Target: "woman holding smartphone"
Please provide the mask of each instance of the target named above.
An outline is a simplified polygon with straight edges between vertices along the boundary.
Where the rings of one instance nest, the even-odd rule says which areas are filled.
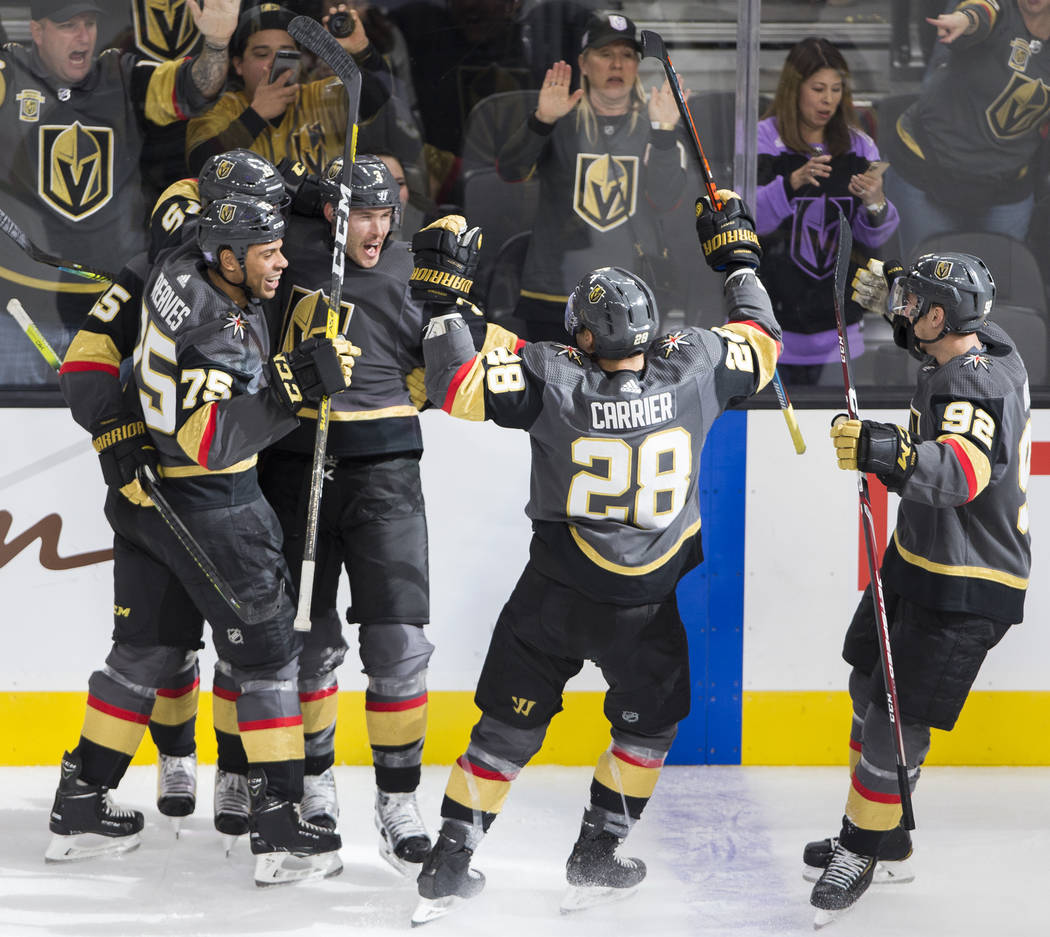
[[[897,211],[885,198],[881,176],[886,167],[873,140],[857,126],[852,102],[849,69],[840,51],[825,39],[811,37],[798,42],[787,55],[772,105],[758,126],[756,226],[763,248],[761,274],[783,332],[783,353],[777,366],[786,384],[837,384],[841,378],[833,299],[834,270],[838,243],[839,208],[851,226],[854,239],[850,276],[894,233],[899,221]],[[851,354],[857,357],[864,349],[861,329],[862,307],[847,298],[845,311]]]

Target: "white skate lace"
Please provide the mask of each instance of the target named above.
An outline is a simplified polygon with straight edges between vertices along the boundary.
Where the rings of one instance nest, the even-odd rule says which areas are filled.
[[[118,806],[114,802],[110,791],[106,790],[103,795],[104,812],[109,818],[118,819],[130,819],[134,818],[135,811],[131,809]]]
[[[250,804],[247,777],[238,774],[219,770],[216,774],[216,781],[214,801],[214,813],[219,814],[226,814],[244,817],[248,817],[250,810]]]
[[[823,877],[824,882],[843,889],[850,889],[865,871],[870,861],[869,857],[856,854],[838,844]]]
[[[415,837],[427,837],[427,832],[413,792],[403,793],[390,793],[378,792],[376,806],[377,813],[394,847],[403,841]]]
[[[186,796],[195,797],[196,791],[196,755],[182,756],[171,756],[160,754],[159,759],[158,797]]]
[[[305,775],[304,780],[304,792],[300,807],[300,815],[305,818],[315,817],[324,814],[334,819],[338,818],[338,803],[335,779],[332,770],[329,768],[319,775]]]

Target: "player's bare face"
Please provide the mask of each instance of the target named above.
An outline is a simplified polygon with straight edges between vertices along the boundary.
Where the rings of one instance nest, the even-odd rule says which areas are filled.
[[[596,49],[590,49],[581,54],[579,61],[581,72],[588,80],[590,100],[597,112],[606,114],[625,113],[629,105],[631,93],[638,75],[638,55],[630,41],[616,41]]]
[[[268,83],[270,71],[276,52],[281,49],[294,51],[296,46],[292,38],[286,31],[277,29],[267,29],[258,31],[249,37],[242,57],[233,57],[232,61],[235,71],[243,79],[245,94],[250,102],[253,98],[256,90],[260,84]]]
[[[837,70],[825,68],[816,72],[803,82],[800,88],[798,105],[800,125],[804,137],[809,142],[823,142],[824,129],[841,104],[843,93],[843,79]]]
[[[48,19],[31,21],[31,33],[41,59],[50,72],[65,83],[74,84],[85,78],[91,69],[97,40],[97,21],[95,13],[82,13],[62,23],[56,23]]]
[[[361,268],[373,268],[378,262],[383,243],[391,227],[393,208],[363,208],[350,210],[349,216],[346,249],[346,255]]]
[[[278,240],[270,243],[253,245],[247,251],[244,262],[245,282],[252,294],[260,299],[270,299],[275,295],[283,272],[289,264],[281,252],[283,240]]]

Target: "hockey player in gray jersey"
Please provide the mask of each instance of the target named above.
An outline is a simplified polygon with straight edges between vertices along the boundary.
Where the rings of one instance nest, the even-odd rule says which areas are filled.
[[[895,529],[883,559],[882,576],[909,781],[913,790],[930,744],[930,728],[952,730],[987,653],[1022,616],[1031,565],[1026,494],[1030,465],[1031,437],[1029,389],[1025,367],[1008,335],[993,324],[995,285],[985,263],[968,253],[925,254],[892,285],[891,306],[895,340],[922,361],[907,428],[869,421],[838,419],[831,432],[841,469],[872,472],[901,499]],[[910,834],[902,827],[893,732],[889,721],[870,589],[864,593],[846,634],[842,656],[853,667],[849,683],[853,709],[850,743],[851,784],[839,836],[808,844],[803,854],[812,891],[818,927],[852,905],[874,881],[909,881],[913,875],[905,862],[912,850]]]
[[[151,272],[144,289],[142,328],[134,356],[134,374],[144,420],[120,424],[94,440],[100,453],[118,441],[149,432],[165,496],[237,596],[273,610],[260,621],[246,621],[232,611],[145,498],[134,502],[114,485],[107,495],[106,514],[115,534],[114,643],[104,667],[91,675],[85,723],[77,747],[65,756],[51,816],[52,840],[45,856],[57,862],[134,847],[143,825],[142,813],[113,807],[107,791],[119,783],[144,733],[159,689],[184,666],[186,648],[200,638],[202,617],[209,620],[218,656],[229,663],[240,694],[236,702],[238,726],[252,772],[251,842],[257,884],[275,884],[339,872],[339,836],[300,820],[295,806],[302,794],[303,732],[296,683],[298,649],[292,627],[294,608],[285,587],[290,578],[281,554],[278,522],[259,490],[255,469],[258,450],[296,426],[299,403],[342,391],[349,384],[353,349],[343,340],[314,339],[290,353],[270,357],[266,326],[259,301],[273,296],[286,263],[280,251],[285,225],[277,209],[268,202],[236,194],[213,202],[200,218],[196,243],[176,250]]]
[[[654,296],[642,279],[618,267],[599,268],[581,279],[567,303],[564,326],[577,345],[542,342],[476,355],[463,320],[455,309],[431,319],[424,343],[427,397],[454,416],[526,430],[532,441],[532,487],[526,511],[534,526],[529,561],[495,627],[474,699],[482,712],[465,753],[454,765],[443,800],[441,833],[417,880],[421,899],[412,923],[426,923],[482,889],[485,877],[469,866],[474,851],[501,808],[513,779],[541,747],[549,721],[560,710],[564,684],[591,658],[610,684],[604,702],[613,742],[597,763],[578,839],[568,860],[565,912],[631,893],[646,875],[642,860],[617,856],[616,849],[639,818],[653,790],[680,720],[690,711],[687,640],[676,604],[675,587],[682,576],[701,561],[698,473],[702,444],[713,422],[726,406],[755,394],[771,379],[779,351],[780,331],[756,271],[760,253],[752,219],[734,192],[721,191],[724,209],[716,212],[706,197],[697,202],[697,226],[710,266],[725,273],[726,326],[713,330],[683,329],[659,337]],[[463,232],[447,230],[447,251],[455,251]]]

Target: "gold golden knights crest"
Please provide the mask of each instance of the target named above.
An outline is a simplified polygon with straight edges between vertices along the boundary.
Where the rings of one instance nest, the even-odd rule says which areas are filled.
[[[88,217],[109,202],[113,195],[113,158],[114,144],[112,128],[84,126],[77,121],[67,126],[44,125],[39,128],[39,167],[38,190],[41,198],[59,213],[75,221]]]
[[[161,61],[179,59],[186,55],[198,41],[199,34],[184,0],[131,0],[135,43],[139,50],[153,58]]]
[[[639,172],[639,158],[635,156],[616,156],[609,154],[578,153],[573,190],[573,209],[586,223],[599,231],[607,231],[624,223],[635,213]]]
[[[991,132],[999,139],[1009,139],[1024,135],[1046,119],[1050,111],[1050,89],[1042,80],[1013,71],[1004,89],[985,111]]]
[[[326,329],[328,298],[322,290],[309,291],[296,284],[292,290],[285,313],[285,325],[281,350],[286,353],[292,350],[301,342],[311,337],[324,336]],[[340,304],[340,322],[338,330],[340,334],[346,334],[354,304],[343,300]]]

